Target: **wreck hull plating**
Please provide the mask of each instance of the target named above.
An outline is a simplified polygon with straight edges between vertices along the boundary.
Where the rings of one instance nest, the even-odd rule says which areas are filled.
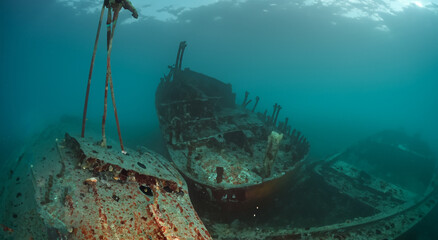
[[[125,155],[112,148],[104,148],[90,138],[72,137],[66,133],[64,139],[60,129],[45,131],[33,144],[26,148],[13,172],[13,176],[8,187],[11,192],[2,196],[9,205],[18,200],[15,196],[25,195],[23,204],[13,204],[6,209],[7,215],[10,211],[19,216],[8,221],[2,221],[11,231],[2,232],[1,239],[172,239],[212,239],[194,210],[189,197],[186,183],[182,177],[164,158],[146,149],[139,151],[128,149],[129,155]],[[14,192],[15,178],[20,179],[19,193]],[[113,144],[110,139],[109,146]]]
[[[188,175],[185,175],[185,171],[180,171],[187,183],[189,191],[194,200],[200,204],[204,204],[209,202],[213,202],[221,207],[221,209],[232,211],[237,210],[242,211],[247,209],[251,209],[269,199],[274,194],[291,183],[292,177],[296,171],[292,170],[280,177],[263,182],[259,184],[242,187],[228,188],[212,187],[212,186],[201,182]]]

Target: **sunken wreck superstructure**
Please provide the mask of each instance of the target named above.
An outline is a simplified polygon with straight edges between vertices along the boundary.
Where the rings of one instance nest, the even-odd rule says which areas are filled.
[[[162,79],[156,92],[156,107],[162,132],[171,158],[179,170],[194,187],[204,194],[207,199],[219,202],[230,203],[237,203],[246,202],[267,196],[296,168],[307,156],[310,145],[306,138],[298,131],[291,128],[286,117],[285,121],[279,121],[280,105],[275,103],[273,113],[257,113],[256,110],[260,97],[250,100],[248,91],[242,104],[236,104],[236,97],[230,85],[208,76],[188,69],[181,69],[182,58],[186,44],[181,42],[175,65],[170,67],[170,73]]]

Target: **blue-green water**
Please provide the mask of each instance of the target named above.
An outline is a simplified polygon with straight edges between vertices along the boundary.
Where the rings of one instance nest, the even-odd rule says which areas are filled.
[[[419,134],[436,152],[438,148],[438,7],[432,3],[422,8],[414,1],[399,11],[384,9],[369,12],[345,11],[331,1],[254,1],[220,1],[184,11],[175,8],[168,11],[177,15],[167,20],[151,16],[144,6],[139,21],[132,23],[125,23],[131,16],[126,10],[122,11],[115,35],[111,62],[115,92],[122,132],[126,145],[144,145],[160,150],[158,124],[154,104],[154,94],[160,78],[168,71],[167,66],[174,62],[178,45],[182,39],[188,42],[182,67],[188,67],[232,84],[239,103],[247,90],[251,97],[260,96],[259,110],[271,109],[273,103],[278,102],[283,108],[279,118],[290,116],[290,123],[305,134],[312,146],[311,153],[318,158],[342,149],[360,139],[383,129],[402,129],[411,134]],[[49,0],[37,1],[3,1],[0,17],[1,30],[0,45],[0,146],[2,161],[6,161],[11,152],[50,123],[65,115],[77,117],[80,125],[88,73],[99,14],[98,10],[87,13],[84,9],[95,1],[72,1],[72,7],[62,1]],[[104,27],[101,34],[92,81],[88,114],[89,122],[100,122],[102,117],[106,59]],[[435,239],[438,235],[432,231],[432,224],[424,223],[422,239]],[[109,111],[108,118],[110,135],[116,137],[113,113]],[[365,7],[360,1],[352,1],[350,7]],[[153,1],[136,2],[138,7]]]

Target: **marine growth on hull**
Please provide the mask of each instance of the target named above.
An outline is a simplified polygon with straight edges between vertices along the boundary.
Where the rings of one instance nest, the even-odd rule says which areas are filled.
[[[236,104],[235,97],[231,85],[189,69],[181,70],[181,59],[185,45],[180,46],[175,66],[170,67],[170,73],[162,79],[156,93],[156,106],[162,131],[170,154],[177,167],[192,177],[210,185],[221,186],[249,185],[257,184],[269,179],[280,177],[290,170],[307,155],[310,146],[305,137],[299,131],[291,130],[287,117],[283,122],[278,118],[281,108],[278,104],[274,104],[274,109],[269,115],[267,110],[263,113],[257,113],[256,109],[260,98],[249,99],[249,93],[245,93],[245,100],[240,104]]]

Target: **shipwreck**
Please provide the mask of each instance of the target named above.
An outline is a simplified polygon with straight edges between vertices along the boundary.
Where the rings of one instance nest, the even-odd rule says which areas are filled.
[[[236,104],[236,97],[230,85],[208,76],[188,69],[182,69],[181,65],[186,43],[182,41],[179,48],[175,65],[170,67],[170,73],[162,78],[156,92],[156,107],[160,125],[170,156],[178,169],[186,178],[193,194],[201,194],[203,198],[230,206],[234,203],[238,206],[246,206],[250,203],[268,196],[279,187],[306,157],[309,151],[310,145],[304,135],[290,126],[287,117],[283,122],[278,118],[281,108],[280,104],[275,104],[272,113],[258,113],[256,110],[260,97],[250,100],[248,91],[242,104]]]
[[[306,161],[310,147],[309,141],[297,130],[293,129],[287,119],[279,120],[280,105],[275,104],[272,113],[255,111],[261,98],[250,99],[247,92],[242,103],[237,104],[231,85],[181,66],[186,43],[181,41],[175,64],[169,67],[169,73],[162,78],[156,92],[156,107],[163,137],[170,157],[179,171],[186,179],[192,200],[214,239],[395,239],[421,221],[438,203],[437,160],[432,152],[422,140],[397,131],[385,131],[369,137],[345,150],[321,160],[314,159]]]

